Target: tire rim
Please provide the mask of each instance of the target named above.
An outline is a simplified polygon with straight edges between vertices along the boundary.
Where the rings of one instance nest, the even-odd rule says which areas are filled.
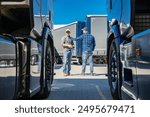
[[[110,71],[111,75],[111,81],[113,90],[115,90],[117,86],[117,61],[116,52],[114,51],[112,52],[111,65]]]

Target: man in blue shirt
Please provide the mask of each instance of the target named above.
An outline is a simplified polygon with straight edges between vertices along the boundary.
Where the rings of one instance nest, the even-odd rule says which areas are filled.
[[[87,59],[89,59],[90,68],[90,72],[92,76],[94,75],[93,72],[94,72],[93,67],[93,52],[95,48],[96,45],[94,36],[88,33],[88,31],[86,27],[82,29],[83,32],[84,33],[75,40],[81,40],[82,42],[82,71],[81,75],[85,75],[86,66],[87,62]]]

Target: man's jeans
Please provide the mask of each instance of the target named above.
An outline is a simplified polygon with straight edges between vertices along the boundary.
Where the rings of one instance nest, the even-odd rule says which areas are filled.
[[[64,58],[63,67],[63,72],[66,74],[70,74],[71,66],[72,52],[72,50],[66,50],[64,53],[64,57],[63,60]]]
[[[82,53],[82,73],[85,73],[87,61],[89,58],[90,69],[90,73],[93,73],[93,52],[86,52]]]

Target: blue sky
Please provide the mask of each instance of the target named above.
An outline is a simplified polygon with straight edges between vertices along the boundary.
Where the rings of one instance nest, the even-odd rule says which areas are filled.
[[[76,21],[85,21],[85,18],[87,14],[106,14],[106,0],[54,0],[54,24],[66,24]]]

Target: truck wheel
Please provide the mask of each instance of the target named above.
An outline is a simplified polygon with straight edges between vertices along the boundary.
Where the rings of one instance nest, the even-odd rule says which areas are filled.
[[[52,57],[52,50],[49,42],[47,41],[46,51],[45,56],[45,61],[42,62],[45,62],[45,66],[43,65],[42,64],[43,68],[43,71],[42,69],[43,73],[42,77],[46,76],[45,77],[45,79],[43,79],[44,85],[44,87],[43,85],[39,96],[41,97],[39,98],[47,98],[48,97],[51,90],[51,86],[53,79],[53,72]]]
[[[117,47],[115,43],[115,40],[113,40],[111,44],[109,54],[108,73],[108,80],[110,88],[110,89],[113,99],[120,99],[121,97],[121,64],[119,54],[117,52]]]

